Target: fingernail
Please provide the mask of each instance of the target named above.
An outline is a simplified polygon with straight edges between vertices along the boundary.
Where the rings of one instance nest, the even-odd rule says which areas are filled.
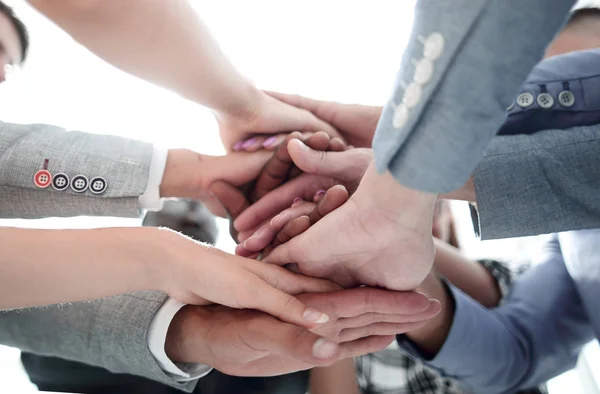
[[[329,316],[325,314],[311,308],[307,308],[304,312],[303,315],[303,319],[309,322],[312,322],[320,324],[327,322],[329,320]]]
[[[256,141],[256,137],[255,139],[254,137],[249,139],[244,142],[243,143],[241,147],[244,149],[251,147]]]
[[[313,344],[313,356],[320,359],[328,359],[336,355],[339,349],[339,345],[331,341],[324,338],[320,338]]]
[[[270,221],[270,225],[274,226],[273,225],[273,223],[278,221],[282,215],[281,213],[273,217]]]
[[[237,142],[233,147],[233,150],[237,151],[241,149],[244,143],[243,141],[241,141]]]
[[[316,196],[321,197],[319,196],[323,196],[326,192],[325,190],[321,189],[322,190],[319,190],[316,192]]]
[[[247,239],[245,240],[243,244],[246,249],[247,242],[252,240],[258,238],[261,233],[261,231],[258,231],[253,234]]]
[[[264,146],[262,147],[270,147],[274,145],[275,145],[276,141],[277,141],[277,137],[276,136],[272,136],[265,140],[262,145]]]
[[[296,197],[293,201],[292,205],[293,204],[295,204],[300,202],[304,200],[300,197]]]

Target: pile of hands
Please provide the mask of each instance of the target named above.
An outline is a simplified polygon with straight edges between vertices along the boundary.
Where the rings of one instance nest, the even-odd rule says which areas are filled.
[[[331,364],[339,360],[377,351],[389,345],[397,335],[419,328],[440,311],[440,303],[414,290],[420,282],[407,283],[398,259],[407,248],[397,237],[403,226],[371,207],[368,193],[361,190],[361,180],[372,161],[371,142],[382,108],[320,101],[272,92],[262,92],[249,114],[216,114],[222,140],[228,152],[226,156],[205,156],[186,150],[170,152],[160,195],[199,199],[216,215],[230,218],[230,234],[238,243],[235,256],[205,245],[200,245],[167,230],[163,230],[182,265],[161,288],[174,298],[188,304],[174,318],[167,336],[166,351],[171,359],[180,362],[208,364],[225,373],[243,376],[272,376]],[[433,261],[427,251],[415,250],[415,256]],[[205,252],[192,262],[188,256],[198,254],[199,245]]]

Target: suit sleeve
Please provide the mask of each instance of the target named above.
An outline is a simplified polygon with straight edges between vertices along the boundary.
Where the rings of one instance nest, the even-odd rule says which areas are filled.
[[[26,125],[0,123],[0,216],[4,218],[22,218],[27,219],[53,216],[62,217],[82,215],[97,216],[115,216],[136,217],[140,215],[138,197],[145,194],[154,147],[148,143],[115,136],[91,134],[75,131],[67,131],[58,127],[38,124]],[[46,168],[48,174],[38,173]]]
[[[596,161],[600,154],[600,126],[594,125],[561,130],[547,130],[528,135],[502,136],[496,137],[489,146],[483,159],[474,172],[474,181],[481,234],[483,239],[504,238],[600,227],[600,203],[597,192],[600,187],[600,172]]]
[[[4,312],[0,313],[0,343],[39,355],[57,357],[104,368],[114,373],[125,373],[140,376],[160,382],[185,391],[192,391],[198,381],[180,383],[163,371],[150,351],[148,344],[148,330],[155,315],[167,298],[164,294],[157,292],[139,292],[132,294],[110,297],[90,302]]]
[[[561,27],[574,0],[461,0],[447,1],[423,0],[417,2],[412,35],[403,57],[396,87],[382,114],[373,143],[378,171],[389,170],[401,184],[411,188],[440,193],[456,190],[464,184],[481,158],[485,149],[503,122],[506,108],[513,100],[520,86],[541,57],[546,46]]]

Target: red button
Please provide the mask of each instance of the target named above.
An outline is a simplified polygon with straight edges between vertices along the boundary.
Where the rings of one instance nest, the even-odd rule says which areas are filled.
[[[34,178],[34,184],[39,188],[46,188],[51,184],[52,180],[52,176],[50,172],[46,170],[40,170],[35,173]]]

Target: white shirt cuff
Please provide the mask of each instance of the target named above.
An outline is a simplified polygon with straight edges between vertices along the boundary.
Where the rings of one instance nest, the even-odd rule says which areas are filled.
[[[161,307],[153,319],[150,325],[148,334],[149,348],[156,361],[165,372],[174,379],[179,382],[184,382],[198,379],[203,377],[212,371],[212,367],[202,364],[181,363],[179,366],[172,362],[167,355],[165,349],[166,340],[168,329],[175,315],[185,304],[170,298],[161,306]]]
[[[158,211],[162,209],[163,205],[163,201],[160,196],[160,186],[164,173],[168,154],[168,150],[159,148],[154,146],[149,170],[149,174],[145,192],[138,199],[139,207],[142,209],[146,209],[152,211]]]

